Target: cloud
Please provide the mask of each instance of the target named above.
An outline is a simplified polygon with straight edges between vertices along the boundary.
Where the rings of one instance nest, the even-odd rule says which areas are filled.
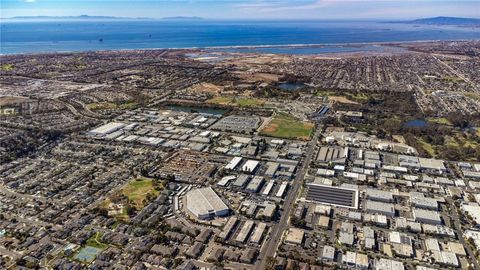
[[[36,2],[36,0],[24,0],[25,3],[32,3]]]

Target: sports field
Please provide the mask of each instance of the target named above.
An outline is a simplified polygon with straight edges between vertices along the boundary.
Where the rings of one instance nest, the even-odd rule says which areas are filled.
[[[102,251],[102,249],[90,246],[86,246],[79,250],[79,251],[74,257],[74,259],[80,261],[89,263],[95,260],[96,256]]]
[[[313,133],[314,123],[301,121],[297,119],[290,115],[282,113],[274,116],[274,117],[260,133],[262,135],[281,138],[292,139],[298,139],[307,140],[311,139],[312,131]]]
[[[163,186],[158,186],[156,190],[154,181],[150,179],[146,179],[142,178],[143,179],[136,179],[130,182],[122,189],[122,193],[127,196],[130,201],[132,201],[137,209],[141,209],[145,206],[144,201],[147,197],[148,193],[149,194],[156,197],[159,193],[158,187],[163,188]]]

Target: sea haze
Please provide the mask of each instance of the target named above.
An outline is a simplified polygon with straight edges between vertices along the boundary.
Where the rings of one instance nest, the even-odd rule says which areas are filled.
[[[0,24],[1,34],[1,54],[67,51],[111,50],[126,49],[171,48],[210,47],[229,46],[285,45],[294,44],[334,44],[436,40],[480,39],[480,28],[468,27],[405,24],[358,21],[213,21],[209,20],[191,21],[139,20],[117,21],[7,21]],[[289,49],[278,51],[282,53],[296,53]],[[312,52],[307,50],[300,53],[308,54]],[[338,48],[339,52],[346,49]],[[337,50],[332,46],[333,51]]]

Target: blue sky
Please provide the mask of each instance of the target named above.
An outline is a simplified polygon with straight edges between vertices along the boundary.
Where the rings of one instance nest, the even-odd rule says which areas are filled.
[[[214,19],[405,19],[437,16],[480,17],[480,0],[380,0],[296,0],[292,1],[281,0],[134,0],[0,0],[0,17],[49,15],[47,16],[76,16],[82,14],[133,17],[147,17],[158,18],[170,16],[199,16]]]

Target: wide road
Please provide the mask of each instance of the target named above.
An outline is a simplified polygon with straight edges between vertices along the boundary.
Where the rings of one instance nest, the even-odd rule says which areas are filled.
[[[475,254],[471,248],[471,246],[465,240],[463,236],[464,229],[462,229],[462,226],[460,222],[460,217],[458,216],[457,209],[455,205],[453,200],[450,198],[446,198],[446,200],[450,207],[450,212],[452,215],[452,217],[454,225],[459,242],[463,245],[467,252],[468,256],[473,263],[474,265],[474,269],[480,269],[480,266],[476,258]]]
[[[288,228],[288,222],[290,215],[291,210],[298,192],[302,184],[312,157],[315,151],[315,147],[317,143],[321,128],[317,128],[313,137],[308,146],[306,156],[303,163],[301,168],[297,172],[296,178],[293,181],[292,186],[292,190],[288,194],[283,206],[284,210],[279,222],[276,226],[274,226],[260,254],[260,261],[255,265],[255,269],[261,270],[266,269],[267,265],[267,257],[273,257],[282,238],[282,232]]]

